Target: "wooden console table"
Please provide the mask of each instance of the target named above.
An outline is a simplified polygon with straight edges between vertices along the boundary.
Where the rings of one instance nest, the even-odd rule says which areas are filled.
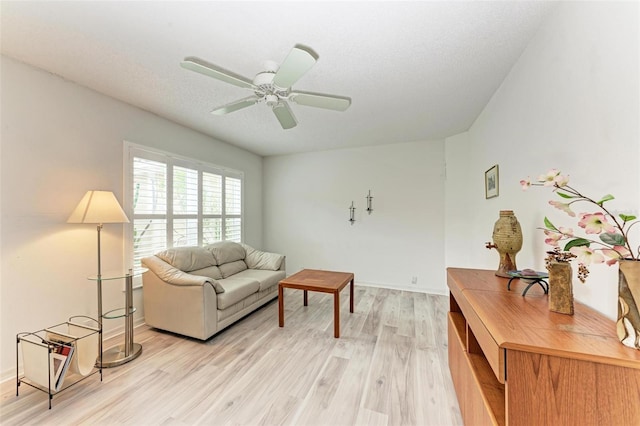
[[[503,425],[640,425],[640,352],[622,345],[617,339],[614,321],[576,301],[574,316],[549,312],[547,297],[541,289],[533,289],[523,298],[521,289],[527,283],[514,281],[507,291],[508,279],[495,276],[494,271],[453,268],[448,268],[448,286],[450,290],[450,311],[448,315],[448,336],[449,366],[464,422],[468,425],[494,424]]]

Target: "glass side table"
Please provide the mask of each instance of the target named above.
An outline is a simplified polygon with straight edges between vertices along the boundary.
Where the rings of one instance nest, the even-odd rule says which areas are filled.
[[[98,306],[99,326],[102,331],[102,318],[106,319],[125,318],[125,334],[124,343],[102,351],[102,332],[99,346],[102,353],[102,367],[106,368],[118,366],[128,362],[138,357],[142,352],[142,344],[134,343],[133,338],[133,314],[136,310],[133,306],[133,277],[146,271],[143,270],[134,274],[131,269],[126,273],[110,273],[88,277],[88,280],[97,282],[99,291]],[[107,281],[118,280],[125,279],[125,307],[112,310],[102,315],[102,301],[101,292],[102,282]]]

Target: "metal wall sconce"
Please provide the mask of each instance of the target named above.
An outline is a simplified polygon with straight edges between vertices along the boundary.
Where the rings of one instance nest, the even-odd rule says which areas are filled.
[[[373,197],[371,194],[371,190],[369,190],[369,192],[367,196],[366,195],[367,206],[366,211],[369,213],[367,214],[371,214],[373,210],[372,205],[372,201]]]
[[[350,207],[349,206],[350,213],[350,217],[349,222],[353,225],[355,221],[355,210],[354,203],[352,200],[352,203]]]

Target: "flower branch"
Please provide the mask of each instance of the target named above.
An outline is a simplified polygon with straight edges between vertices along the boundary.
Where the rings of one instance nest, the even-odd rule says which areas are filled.
[[[623,259],[631,259],[638,260],[640,256],[640,245],[634,254],[629,238],[631,228],[637,224],[636,216],[624,214],[613,215],[604,204],[614,199],[614,195],[608,194],[597,200],[585,195],[573,187],[568,185],[570,177],[561,175],[557,169],[553,169],[543,175],[539,176],[537,182],[533,183],[528,179],[519,181],[524,191],[532,186],[542,186],[551,187],[556,194],[567,202],[557,201],[548,201],[551,205],[563,211],[572,217],[576,217],[576,213],[572,209],[572,205],[579,202],[583,202],[597,207],[600,211],[592,213],[579,213],[578,226],[583,229],[587,236],[576,236],[571,228],[556,227],[546,216],[544,220],[545,227],[541,228],[546,236],[545,243],[554,247],[554,252],[547,252],[551,259],[563,261],[570,261],[572,257],[562,257],[559,253],[572,253],[580,264],[580,271],[579,276],[583,282],[588,272],[585,266],[594,263],[603,263],[606,256],[608,265],[612,265]],[[568,240],[561,252],[559,246],[559,241]],[[597,234],[600,241],[589,238],[591,234]]]

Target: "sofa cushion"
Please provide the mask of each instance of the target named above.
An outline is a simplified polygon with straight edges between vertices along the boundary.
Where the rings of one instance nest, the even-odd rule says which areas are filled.
[[[221,273],[223,278],[227,278],[231,276],[247,269],[246,263],[242,260],[238,260],[233,262],[222,264],[218,267]]]
[[[218,309],[225,309],[242,300],[252,294],[257,292],[260,285],[258,281],[250,278],[229,277],[225,279],[219,280],[220,285],[224,288],[224,293],[218,294],[217,297],[217,301]]]
[[[189,272],[193,275],[199,275],[209,277],[218,280],[223,278],[222,274],[220,270],[217,266],[210,266],[208,267],[191,271]]]
[[[217,266],[209,266],[209,267],[201,269],[190,271],[190,275],[206,276],[204,277],[212,278],[211,282],[214,286],[216,293],[223,293],[224,289],[217,280],[218,280],[223,278],[222,274],[220,270]]]
[[[205,246],[204,248],[210,252],[216,260],[216,265],[220,265],[244,259],[246,255],[244,248],[240,244],[230,241],[223,241]]]
[[[156,256],[178,269],[188,272],[205,268],[216,265],[214,257],[210,251],[200,247],[175,247],[163,251],[156,254]]]
[[[285,256],[280,254],[266,252],[258,250],[250,246],[243,244],[246,254],[245,261],[249,269],[258,269],[275,271],[280,269]]]
[[[238,273],[233,277],[242,278],[248,278],[257,280],[260,284],[259,290],[262,291],[269,288],[273,286],[277,286],[278,282],[282,280],[286,277],[285,271],[257,270],[259,269],[248,269]]]

